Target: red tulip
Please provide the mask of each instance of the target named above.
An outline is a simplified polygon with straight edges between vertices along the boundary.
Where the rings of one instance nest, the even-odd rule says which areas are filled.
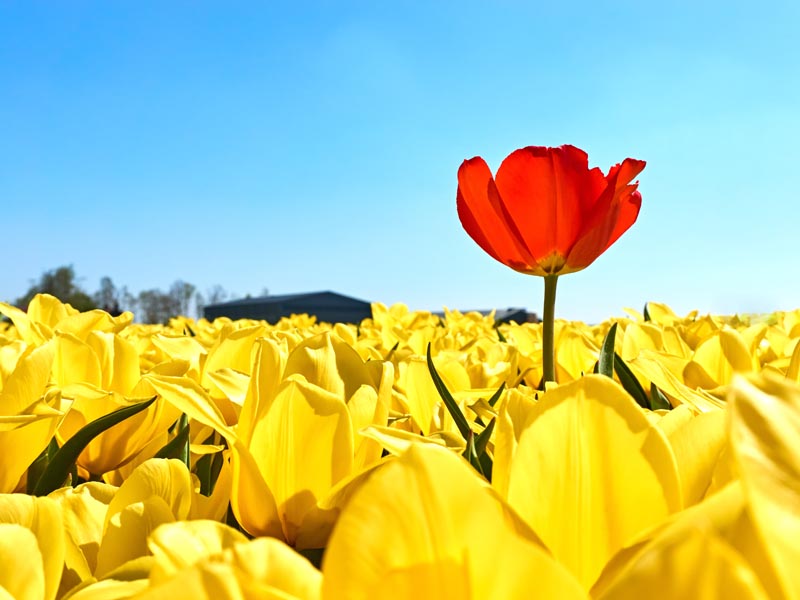
[[[637,220],[642,198],[631,180],[643,170],[646,162],[629,158],[611,168],[606,176],[599,168],[589,169],[587,153],[573,146],[565,145],[557,148],[531,146],[514,151],[503,161],[494,178],[485,161],[480,156],[464,161],[458,172],[457,207],[462,226],[479,246],[498,261],[520,272],[542,276],[566,274],[584,269],[615,242]]]

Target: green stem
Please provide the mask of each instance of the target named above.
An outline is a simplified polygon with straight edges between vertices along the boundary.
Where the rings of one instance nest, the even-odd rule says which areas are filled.
[[[543,376],[544,382],[555,381],[554,335],[554,325],[557,275],[548,275],[544,277],[544,303],[542,327],[543,327],[543,340],[542,344],[543,360]]]

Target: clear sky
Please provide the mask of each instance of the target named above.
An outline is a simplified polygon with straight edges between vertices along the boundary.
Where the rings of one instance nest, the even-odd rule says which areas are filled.
[[[331,290],[371,301],[404,302],[417,309],[523,307],[541,312],[542,280],[516,273],[485,255],[461,228],[455,209],[456,173],[462,160],[480,154],[494,170],[508,153],[522,146],[574,144],[588,151],[591,164],[605,169],[629,156],[648,161],[639,181],[644,204],[636,224],[587,270],[560,278],[557,316],[594,322],[655,299],[678,310],[723,313],[772,311],[800,307],[798,176],[800,172],[800,3],[795,1],[535,2],[514,1],[212,2],[196,1],[44,2],[0,0],[0,204],[3,210],[1,300],[18,298],[44,270],[71,263],[90,292],[105,274],[136,291],[184,279],[204,290],[217,283],[239,295]]]

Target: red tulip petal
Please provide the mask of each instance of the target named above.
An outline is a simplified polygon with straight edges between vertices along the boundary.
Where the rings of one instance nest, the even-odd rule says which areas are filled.
[[[496,177],[497,186],[502,202],[511,222],[515,223],[526,246],[538,261],[554,253],[565,258],[577,241],[585,220],[591,213],[595,204],[606,186],[605,178],[599,169],[589,169],[587,153],[573,146],[562,146],[558,148],[538,147],[531,146],[513,152],[502,162]]]
[[[628,183],[645,167],[645,162],[633,159],[627,159],[622,163],[611,168],[607,177],[607,187],[591,214],[587,219],[579,240],[569,253],[564,274],[584,269],[606,250],[636,221],[641,205],[641,196],[636,190],[638,184]]]
[[[640,210],[642,198],[641,194],[637,191],[638,183],[630,183],[646,166],[645,161],[627,158],[618,168],[618,173],[614,173],[617,165],[609,171],[608,179],[610,180],[612,175],[616,174],[617,180],[615,197],[619,198],[620,208],[620,214],[615,227],[608,241],[604,250],[611,246],[636,220]]]
[[[458,171],[457,210],[462,225],[466,231],[481,248],[498,261],[516,270],[529,273],[535,273],[539,267],[522,242],[516,227],[505,218],[496,186],[489,167],[481,157],[464,161]]]

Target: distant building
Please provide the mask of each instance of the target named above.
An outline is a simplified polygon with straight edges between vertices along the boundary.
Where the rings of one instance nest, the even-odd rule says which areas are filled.
[[[330,291],[244,298],[237,300],[204,306],[204,317],[210,320],[223,316],[233,319],[251,319],[264,320],[274,324],[283,317],[288,317],[293,314],[306,314],[316,316],[318,322],[338,323],[337,322],[359,324],[363,319],[372,317],[371,303]]]
[[[523,308],[509,308],[505,309],[497,309],[495,313],[495,323],[505,323],[513,321],[520,324],[526,322],[535,323],[539,323],[541,320],[535,312],[528,312]],[[489,314],[490,311],[485,311],[484,314]]]
[[[495,323],[507,323],[513,321],[520,324],[526,322],[537,323],[541,322],[538,316],[535,312],[531,313],[522,308],[508,308],[506,309],[496,309],[494,316]],[[463,314],[470,312],[477,312],[487,317],[492,311],[490,310],[458,310]],[[444,318],[445,312],[434,312],[437,315]]]

